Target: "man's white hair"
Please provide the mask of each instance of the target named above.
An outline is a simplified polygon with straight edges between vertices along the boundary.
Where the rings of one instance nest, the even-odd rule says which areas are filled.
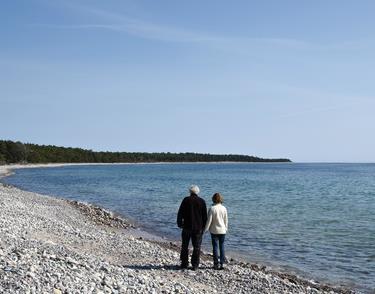
[[[190,192],[196,194],[197,196],[200,191],[199,187],[196,185],[192,185],[189,190]]]

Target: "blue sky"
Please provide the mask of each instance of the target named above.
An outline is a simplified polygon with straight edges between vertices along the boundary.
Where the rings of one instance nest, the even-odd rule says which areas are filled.
[[[13,0],[0,2],[0,138],[43,144],[80,147],[96,150],[125,151],[231,153],[254,155],[264,157],[288,157],[295,161],[324,161],[375,162],[375,114],[374,79],[375,73],[375,33],[375,1],[125,1],[116,0],[98,1],[87,1]]]

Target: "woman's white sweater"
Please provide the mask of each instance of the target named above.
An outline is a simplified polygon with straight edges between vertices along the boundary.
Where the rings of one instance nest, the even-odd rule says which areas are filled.
[[[221,204],[220,203],[212,205],[208,212],[208,217],[205,228],[205,231],[210,231],[210,233],[215,234],[226,234],[226,233],[228,229],[228,220],[227,211],[225,207]]]

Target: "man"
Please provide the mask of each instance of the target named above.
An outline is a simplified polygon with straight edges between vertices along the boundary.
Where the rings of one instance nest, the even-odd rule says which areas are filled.
[[[193,270],[197,270],[199,266],[200,250],[202,240],[202,236],[207,219],[207,210],[205,201],[198,196],[199,190],[199,186],[194,185],[189,188],[190,196],[184,198],[180,206],[177,217],[177,224],[179,228],[182,228],[182,244],[180,257],[182,269],[187,269],[189,262],[189,243],[191,238],[193,248],[193,253],[191,259]]]

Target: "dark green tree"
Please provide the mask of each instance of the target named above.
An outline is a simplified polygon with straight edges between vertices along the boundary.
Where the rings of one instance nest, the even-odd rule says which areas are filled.
[[[96,152],[79,148],[70,148],[47,145],[38,145],[34,144],[0,140],[0,163],[79,163],[104,163],[127,162],[217,162],[290,162],[290,159],[267,159],[245,155],[237,155],[231,154],[227,155],[192,153],[155,153],[133,152]]]

